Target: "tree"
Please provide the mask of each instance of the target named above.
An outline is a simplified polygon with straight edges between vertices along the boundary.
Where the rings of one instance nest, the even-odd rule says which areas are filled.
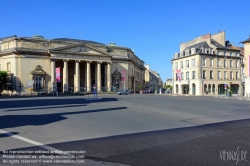
[[[4,89],[6,89],[6,86],[8,74],[6,71],[0,71],[0,95],[1,93]]]
[[[139,89],[140,90],[142,90],[142,86],[140,84]]]
[[[165,88],[168,89],[168,88],[172,90],[173,87],[170,85],[165,85]]]

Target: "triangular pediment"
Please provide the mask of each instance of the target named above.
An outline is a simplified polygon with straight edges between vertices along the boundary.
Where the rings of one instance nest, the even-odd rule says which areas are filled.
[[[87,55],[91,55],[108,56],[112,56],[109,53],[94,47],[95,46],[89,46],[91,45],[80,43],[82,44],[76,44],[60,47],[48,50],[50,51],[48,52],[55,53],[70,54]]]

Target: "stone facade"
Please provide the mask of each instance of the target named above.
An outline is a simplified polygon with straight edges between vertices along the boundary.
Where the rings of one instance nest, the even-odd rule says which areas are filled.
[[[249,39],[246,40],[242,42],[244,45],[244,75],[243,75],[245,83],[245,94],[243,94],[247,97],[250,97],[250,37],[249,35]]]
[[[161,83],[160,75],[155,71],[150,70],[150,65],[145,65],[146,70],[145,71],[145,88],[148,88],[153,91],[154,89],[155,91],[155,87],[159,87],[159,86],[161,87],[162,86]]]
[[[219,32],[218,34],[212,35],[210,34],[199,37],[191,41],[186,43],[182,43],[180,47],[180,53],[176,53],[173,57],[172,61],[173,89],[173,94],[208,95],[224,95],[227,90],[231,88],[233,94],[240,95],[241,76],[240,63],[240,49],[233,46],[227,41],[225,41],[225,32]],[[224,86],[226,83],[226,91]]]
[[[100,43],[91,41],[71,39],[64,38],[48,40],[41,36],[27,37],[22,37],[13,36],[0,39],[0,70],[8,71],[12,76],[10,82],[13,89],[16,93],[26,92],[28,88],[32,88],[34,92],[44,91],[46,94],[54,91],[65,92],[89,92],[93,91],[93,88],[98,91],[108,92],[111,91],[117,91],[121,89],[126,89],[133,91],[137,87],[144,84],[144,70],[145,72],[144,62],[135,55],[135,54],[130,48],[122,47],[112,44],[107,45]],[[115,71],[122,74],[120,75],[114,75]],[[29,83],[33,82],[33,87],[30,87]]]

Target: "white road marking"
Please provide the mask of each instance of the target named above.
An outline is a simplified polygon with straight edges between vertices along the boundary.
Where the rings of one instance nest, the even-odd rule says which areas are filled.
[[[54,148],[38,142],[34,141],[30,139],[26,138],[16,135],[15,135],[11,133],[0,129],[0,133],[5,134],[12,137],[23,141],[34,145],[39,146],[45,149],[52,151],[61,151],[59,150]]]
[[[5,134],[9,136],[23,141],[34,145],[39,146],[50,151],[54,151],[56,155],[57,154],[62,155],[62,154],[72,156],[70,153],[66,152],[64,152],[55,148],[49,146],[32,140],[27,138],[12,134],[12,133],[5,131],[0,129],[0,133]],[[125,164],[116,163],[101,161],[96,161],[89,159],[83,159],[88,162],[88,164],[95,166],[119,166],[117,165],[122,166],[130,166]],[[59,153],[56,153],[57,152]]]

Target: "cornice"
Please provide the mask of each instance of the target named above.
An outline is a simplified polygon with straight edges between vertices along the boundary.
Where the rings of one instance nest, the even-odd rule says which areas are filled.
[[[88,53],[86,52],[70,52],[56,51],[49,51],[50,55],[51,53],[60,54],[64,54],[71,55],[69,54],[75,55],[90,56],[106,57],[110,57],[108,58],[112,57],[110,55],[106,55],[105,53],[105,55],[101,54],[102,55]]]

